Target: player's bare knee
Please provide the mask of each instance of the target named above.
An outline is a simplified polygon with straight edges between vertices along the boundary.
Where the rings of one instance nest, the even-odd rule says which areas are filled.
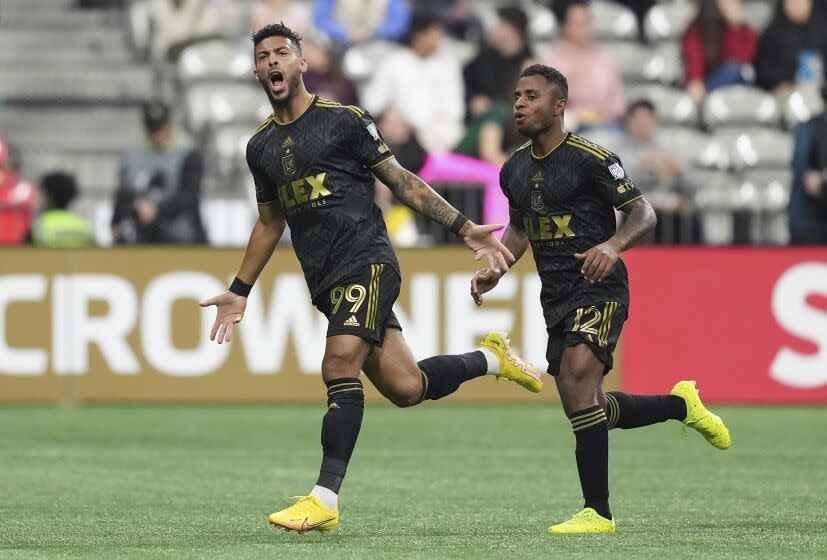
[[[356,377],[359,375],[361,368],[358,357],[355,353],[332,353],[328,352],[323,358],[322,363],[322,375],[324,380],[328,381],[339,378],[346,377]]]
[[[406,383],[395,386],[388,396],[389,400],[396,406],[400,408],[405,408],[414,406],[420,403],[422,399],[422,383]]]

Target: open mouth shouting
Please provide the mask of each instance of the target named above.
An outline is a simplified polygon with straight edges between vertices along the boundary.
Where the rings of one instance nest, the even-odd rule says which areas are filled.
[[[284,76],[283,72],[279,70],[274,69],[269,72],[268,76],[271,90],[276,95],[280,94],[286,91],[287,87]]]

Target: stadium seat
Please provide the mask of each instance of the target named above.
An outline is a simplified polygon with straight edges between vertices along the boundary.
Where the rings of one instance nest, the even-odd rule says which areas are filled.
[[[692,169],[691,177],[699,187],[695,195],[695,204],[699,213],[704,243],[712,245],[724,245],[732,242],[734,235],[734,222],[733,211],[738,204],[735,178],[732,174],[718,170]]]
[[[644,19],[644,33],[649,40],[654,41],[675,40],[681,37],[689,23],[696,13],[696,8],[693,3],[685,2],[675,2],[663,4],[657,4],[648,11]]]
[[[349,48],[342,59],[342,67],[346,76],[357,83],[362,83],[368,80],[382,60],[394,51],[400,48],[398,44],[386,41],[371,41],[371,42]]]
[[[254,64],[249,49],[242,50],[235,44],[227,41],[215,40],[189,46],[183,50],[178,61],[177,75],[180,81],[184,84],[199,80],[241,79],[251,79]]]
[[[600,42],[601,47],[607,55],[614,59],[623,77],[624,83],[651,83],[674,84],[681,80],[683,76],[683,66],[678,45],[671,43],[665,43],[658,45],[655,49],[630,41]]]
[[[742,3],[742,21],[749,26],[759,34],[767,27],[773,15],[775,2],[761,1],[748,1]]]
[[[757,127],[759,128],[734,128],[717,131],[716,137],[727,149],[733,169],[740,169],[758,168],[763,169],[787,169],[791,165],[793,150],[793,138],[789,133],[779,130]]]
[[[713,91],[707,97],[704,103],[704,116],[706,124],[713,129],[729,126],[778,126],[780,122],[780,111],[776,99],[770,94],[762,90],[744,85],[733,85]]]
[[[638,27],[636,17],[630,9],[622,5],[608,2],[591,2],[590,7],[594,36],[598,39],[631,40],[638,40]]]
[[[808,121],[814,116],[824,111],[825,107],[824,100],[816,88],[810,87],[801,87],[792,93],[783,105],[784,121],[786,127],[791,128],[800,123]]]
[[[246,149],[247,143],[256,129],[252,126],[239,124],[218,125],[209,137],[207,151],[210,162],[210,166],[217,176],[220,183],[229,178],[247,173],[246,156]]]
[[[550,9],[535,2],[532,2],[524,6],[529,20],[529,36],[534,40],[548,40],[554,37],[558,28],[556,19],[554,14]]]
[[[625,95],[628,103],[640,100],[649,100],[654,104],[660,120],[663,124],[693,126],[697,124],[699,118],[696,105],[684,90],[656,84],[651,84],[643,86],[631,86],[626,88]]]
[[[151,25],[149,7],[149,0],[135,0],[129,6],[126,19],[127,27],[127,33],[133,50],[138,57],[144,59],[148,57],[151,37]]]
[[[202,135],[207,129],[218,125],[231,123],[246,124],[255,130],[256,125],[262,122],[272,113],[272,109],[266,97],[257,85],[225,82],[199,82],[191,86],[186,93],[187,124],[195,135]]]
[[[751,197],[753,205],[752,239],[757,243],[784,244],[788,241],[788,230],[787,209],[793,177],[792,170],[756,170],[746,171],[742,176],[739,191]]]
[[[683,160],[691,165],[711,170],[729,168],[729,154],[724,145],[714,137],[703,133],[694,128],[682,127],[663,127],[659,133],[659,139],[663,146],[668,146],[676,153],[683,155]]]

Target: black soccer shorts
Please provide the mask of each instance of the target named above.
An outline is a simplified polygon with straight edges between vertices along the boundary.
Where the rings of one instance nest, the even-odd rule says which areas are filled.
[[[386,329],[391,328],[402,330],[399,321],[393,312],[392,307],[399,295],[401,284],[400,275],[388,264],[369,264],[342,279],[328,291],[326,296],[319,299],[318,309],[327,316],[329,322],[327,337],[339,335],[353,335],[358,336],[377,346],[383,346]]]
[[[582,343],[587,344],[593,353],[605,366],[604,375],[613,368],[613,354],[624,323],[628,315],[627,310],[623,303],[610,301],[597,303],[575,309],[553,326],[547,329],[549,335],[546,357],[549,363],[548,373],[556,376],[559,372],[563,353],[565,349]]]

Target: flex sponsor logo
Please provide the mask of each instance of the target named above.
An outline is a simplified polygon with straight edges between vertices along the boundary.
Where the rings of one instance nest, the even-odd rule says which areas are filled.
[[[299,211],[324,205],[326,201],[322,200],[331,194],[325,183],[326,177],[326,173],[319,174],[310,176],[295,180],[288,184],[279,185],[277,189],[279,200],[282,206],[288,213],[292,210]]]

